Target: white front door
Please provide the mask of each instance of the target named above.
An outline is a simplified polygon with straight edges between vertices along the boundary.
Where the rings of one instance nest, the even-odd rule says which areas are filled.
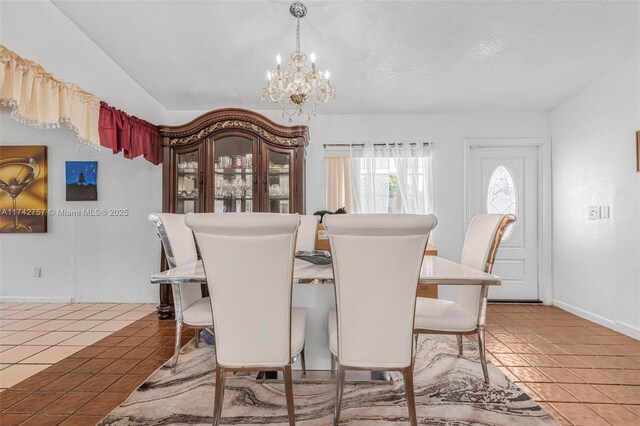
[[[467,176],[467,211],[469,219],[474,215],[480,213],[510,213],[516,216],[517,220],[504,234],[494,265],[493,273],[502,278],[502,285],[489,290],[489,300],[518,301],[535,301],[539,300],[538,283],[538,172],[538,148],[533,146],[517,147],[496,147],[470,146]]]

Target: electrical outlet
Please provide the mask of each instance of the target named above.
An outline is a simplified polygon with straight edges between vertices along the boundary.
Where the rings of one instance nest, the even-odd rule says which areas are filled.
[[[33,277],[41,277],[41,269],[43,269],[39,266],[35,266],[33,269]]]
[[[610,207],[608,206],[601,206],[600,211],[601,209],[601,217],[602,219],[606,219],[610,217]]]
[[[591,220],[600,220],[601,218],[601,211],[600,206],[589,206],[588,209],[588,219]]]

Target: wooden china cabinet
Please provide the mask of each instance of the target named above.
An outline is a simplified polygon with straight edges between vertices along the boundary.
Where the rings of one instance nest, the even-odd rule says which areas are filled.
[[[308,126],[282,126],[257,113],[245,109],[230,108],[216,110],[206,113],[184,125],[159,127],[163,140],[163,211],[173,213],[206,212],[268,212],[305,214],[305,148],[308,142]],[[160,303],[158,314],[160,318],[170,318],[173,314],[173,303],[169,285],[162,285],[160,289]]]

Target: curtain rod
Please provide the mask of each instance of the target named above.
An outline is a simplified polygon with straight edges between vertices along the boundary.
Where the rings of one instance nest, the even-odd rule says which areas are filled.
[[[364,147],[367,145],[364,143],[359,143],[357,144],[323,144],[323,148],[332,147]],[[401,146],[406,145],[403,143],[374,143],[373,146],[389,146],[396,145]],[[424,142],[422,146],[428,146],[433,145],[433,142]],[[409,143],[409,146],[413,147],[418,146],[418,143]]]

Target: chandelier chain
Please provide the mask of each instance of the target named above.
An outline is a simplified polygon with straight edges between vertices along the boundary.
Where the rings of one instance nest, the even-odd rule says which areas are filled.
[[[297,18],[297,22],[296,39],[296,51],[299,52],[300,50],[300,18]]]

